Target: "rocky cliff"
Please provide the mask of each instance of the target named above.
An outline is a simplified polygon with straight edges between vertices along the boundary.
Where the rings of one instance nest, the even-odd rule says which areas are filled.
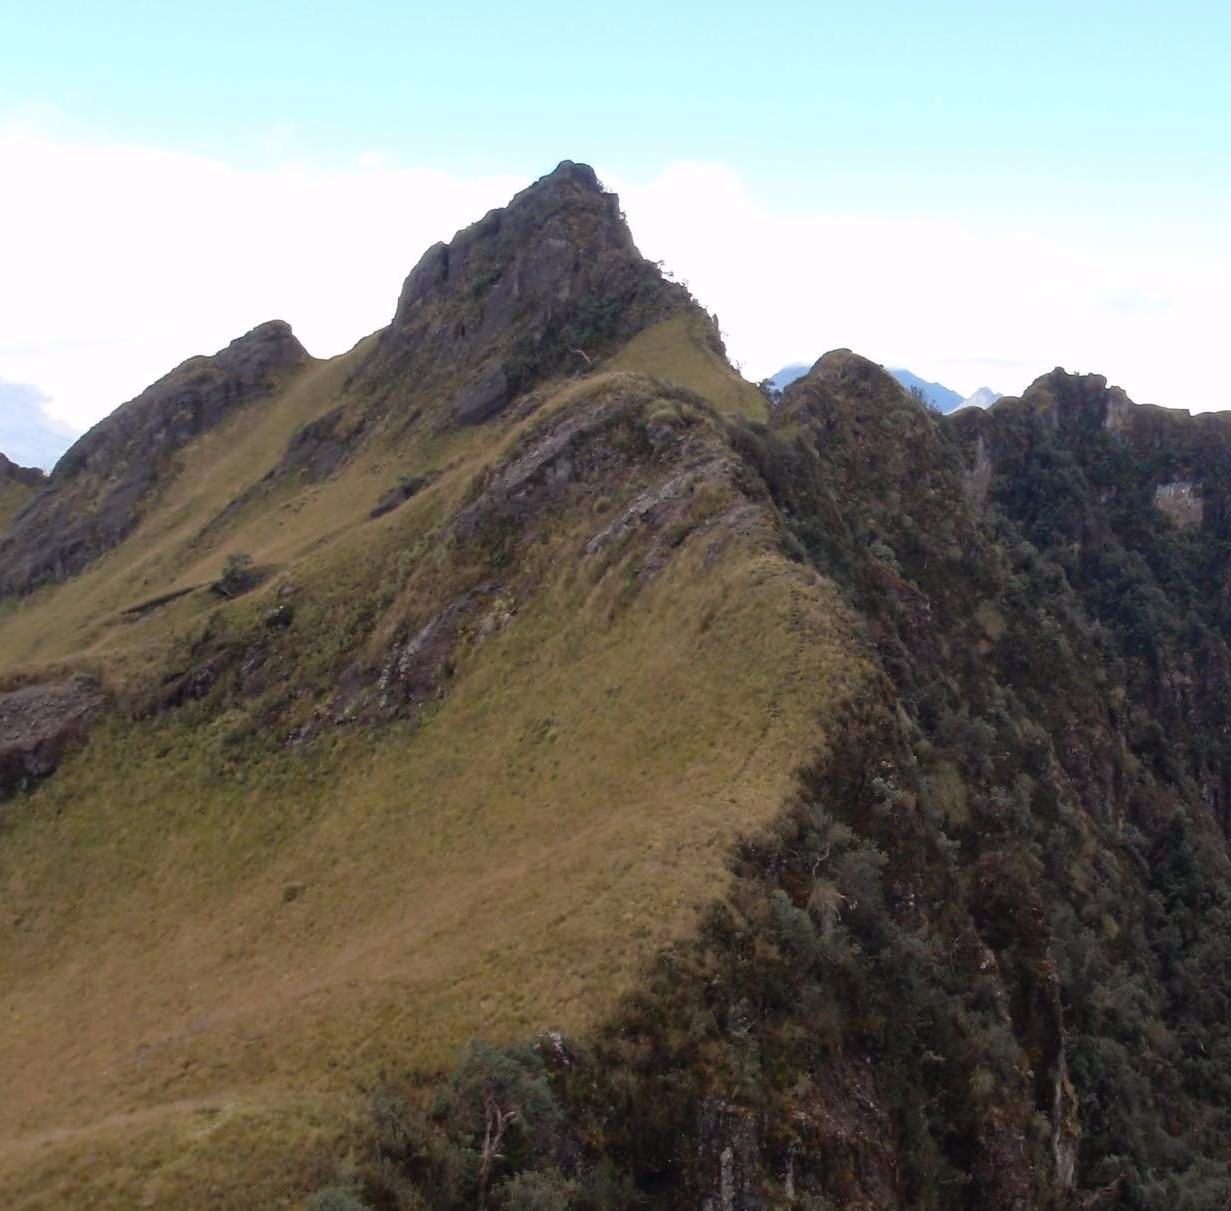
[[[615,195],[604,192],[592,168],[566,161],[502,207],[456,235],[450,243],[431,247],[405,281],[394,318],[359,376],[387,392],[401,381],[449,383],[443,417],[461,424],[481,423],[503,410],[513,398],[551,373],[583,371],[641,330],[695,304],[681,286],[669,282],[637,252]]]

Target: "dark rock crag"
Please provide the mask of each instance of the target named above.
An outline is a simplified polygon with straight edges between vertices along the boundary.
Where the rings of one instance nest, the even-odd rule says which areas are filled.
[[[31,686],[0,694],[0,798],[53,772],[66,751],[83,743],[105,708],[107,697],[99,683],[92,678],[79,676],[68,680]]]
[[[32,467],[23,467],[11,461],[4,454],[0,453],[0,483],[10,482],[33,488],[41,487],[45,484],[47,477],[41,469]]]
[[[668,281],[637,251],[615,195],[604,191],[591,167],[567,161],[517,195],[509,204],[427,251],[405,281],[393,320],[358,377],[370,385],[395,383],[438,387],[446,404],[446,419],[454,424],[480,424],[501,413],[516,396],[550,373],[588,370],[602,354],[642,329],[694,304],[685,288]]]
[[[27,505],[0,540],[0,596],[26,593],[43,584],[65,580],[121,541],[135,528],[171,456],[188,442],[220,424],[238,408],[269,393],[280,379],[302,366],[309,357],[286,323],[270,320],[210,357],[193,357],[92,428],[63,456],[43,490]]]

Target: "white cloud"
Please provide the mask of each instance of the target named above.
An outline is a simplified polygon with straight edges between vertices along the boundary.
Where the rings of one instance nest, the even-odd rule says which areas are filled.
[[[679,164],[648,184],[625,186],[621,192],[635,234],[645,255],[664,259],[720,317],[732,353],[754,379],[771,373],[789,361],[811,361],[827,349],[846,346],[888,365],[904,366],[967,393],[984,384],[1012,393],[1054,366],[1103,373],[1137,399],[1197,410],[1231,406],[1231,394],[1212,363],[1222,345],[1218,322],[1231,260],[1213,256],[1199,231],[1172,232],[1163,217],[1130,247],[1097,243],[1077,228],[1028,232],[901,219],[892,221],[825,212],[821,198],[814,214],[784,214],[753,198],[738,175],[720,166]]]
[[[341,170],[293,164],[258,172],[171,151],[52,136],[27,121],[0,122],[0,155],[9,185],[0,197],[0,379],[36,384],[50,399],[50,412],[83,427],[193,353],[211,352],[263,319],[287,318],[313,354],[335,355],[390,319],[402,279],[426,247],[507,200],[526,181],[510,178],[464,179],[428,170],[400,169],[376,152]],[[812,214],[785,213],[754,197],[737,174],[721,165],[676,164],[650,182],[607,181],[619,190],[638,242],[645,254],[665,261],[721,319],[732,355],[753,378],[842,345],[968,392],[985,383],[1012,392],[1055,364],[1105,373],[1136,398],[1196,409],[1231,405],[1222,384],[1207,384],[1210,353],[1219,347],[1220,288],[1231,265],[1198,253],[1199,231],[1183,247],[1151,230],[1132,248],[1096,245],[1086,236],[1053,229],[1043,234],[917,221],[874,219],[828,212],[821,197]]]

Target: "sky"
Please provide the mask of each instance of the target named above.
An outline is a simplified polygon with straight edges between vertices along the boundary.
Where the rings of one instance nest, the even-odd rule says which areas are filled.
[[[642,3],[583,6],[572,3],[261,2],[0,2],[0,409],[37,398],[51,418],[83,429],[191,354],[212,352],[265,318],[286,318],[314,355],[333,356],[390,320],[401,282],[426,246],[464,226],[566,157],[590,163],[619,194],[641,251],[666,264],[720,320],[731,356],[753,380],[842,346],[968,393],[983,385],[1011,394],[1054,366],[1102,373],[1138,400],[1197,410],[1231,407],[1223,361],[1231,255],[1231,5],[1219,2],[915,3]]]

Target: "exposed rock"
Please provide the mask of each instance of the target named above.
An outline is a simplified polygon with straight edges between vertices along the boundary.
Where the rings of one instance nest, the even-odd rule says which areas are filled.
[[[47,476],[40,468],[19,466],[0,452],[0,483],[6,481],[18,483],[28,487],[39,488],[45,485],[47,481]]]
[[[1200,527],[1203,517],[1203,502],[1197,486],[1190,481],[1176,481],[1164,484],[1160,484],[1155,490],[1154,501],[1156,507],[1178,525],[1182,527]]]
[[[361,426],[346,429],[342,409],[335,409],[304,426],[293,435],[281,459],[268,478],[280,478],[298,473],[312,482],[322,481],[334,473],[341,464],[361,433]]]
[[[759,1211],[763,1204],[758,1171],[758,1134],[755,1121],[747,1111],[718,1100],[709,1100],[702,1106],[697,1127],[697,1158],[696,1162],[697,1202],[702,1211]]]
[[[372,520],[381,517],[397,508],[425,487],[430,480],[429,476],[406,475],[402,478],[397,485],[383,494],[370,512],[369,516]]]
[[[436,693],[440,685],[461,624],[472,614],[480,598],[479,593],[468,593],[453,602],[410,637],[392,648],[381,671],[378,687],[381,712],[387,715],[407,715]]]
[[[979,435],[975,442],[973,463],[964,476],[963,483],[963,491],[969,503],[976,508],[982,508],[986,501],[993,469],[984,437]]]
[[[225,650],[213,654],[199,665],[186,671],[175,675],[166,682],[156,700],[151,706],[150,713],[177,707],[187,702],[203,698],[213,690],[226,670],[234,661],[233,655]]]
[[[32,686],[0,694],[0,797],[52,773],[67,750],[83,743],[105,707],[107,698],[100,684],[92,678],[79,676],[68,680]]]
[[[508,378],[502,365],[497,364],[484,371],[455,397],[450,407],[451,411],[458,424],[477,424],[487,420],[502,410],[509,401],[510,395]]]
[[[567,161],[445,244],[433,245],[406,279],[393,321],[357,378],[387,396],[392,382],[400,390],[438,389],[447,402],[443,418],[453,424],[479,424],[499,414],[511,400],[545,376],[565,370],[588,369],[609,346],[693,303],[684,287],[669,282],[638,253],[614,195],[604,192],[591,168]]]
[[[170,457],[187,442],[217,426],[238,407],[269,392],[281,376],[303,365],[308,356],[285,323],[273,320],[249,332],[212,357],[193,357],[95,426],[63,456],[43,491],[18,516],[0,543],[0,595],[28,592],[41,584],[66,579],[125,538],[140,520],[147,495],[155,488]]]

